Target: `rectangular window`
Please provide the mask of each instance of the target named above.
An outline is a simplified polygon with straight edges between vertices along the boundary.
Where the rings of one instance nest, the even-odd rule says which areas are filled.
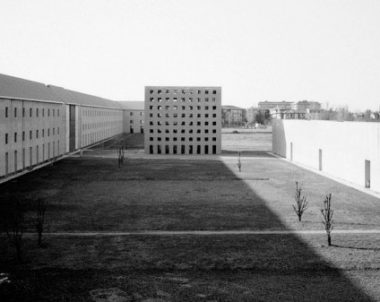
[[[22,141],[25,141],[25,131],[23,131],[22,134]]]
[[[36,117],[39,117],[39,110],[40,109],[36,108]]]
[[[14,135],[14,142],[17,143],[17,132],[15,132]]]
[[[25,117],[25,108],[22,108],[22,117]]]
[[[29,135],[29,139],[32,140],[32,131],[30,129]]]
[[[5,107],[5,118],[8,118],[8,107]]]
[[[8,164],[8,152],[6,152],[5,155],[5,174],[8,174],[8,169],[9,171]]]
[[[32,117],[32,108],[30,108],[29,111],[29,116]]]
[[[5,136],[5,144],[8,144],[8,133],[6,133]]]
[[[14,116],[16,119],[17,115],[17,108],[14,108]]]
[[[36,137],[38,140],[39,134],[39,130],[36,130]]]

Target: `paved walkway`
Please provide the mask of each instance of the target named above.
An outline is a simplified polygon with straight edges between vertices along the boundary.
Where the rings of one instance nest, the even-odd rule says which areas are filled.
[[[101,237],[124,236],[146,235],[151,236],[167,236],[194,235],[198,236],[217,235],[292,235],[314,235],[325,234],[325,230],[305,230],[301,231],[295,230],[256,230],[238,230],[204,231],[190,231],[174,231],[146,230],[148,231],[124,232],[60,232],[44,233],[44,236],[59,237],[59,236],[78,237]],[[331,234],[380,234],[380,229],[371,229],[369,230],[333,230]],[[35,233],[24,233],[24,235],[29,236],[35,236]]]

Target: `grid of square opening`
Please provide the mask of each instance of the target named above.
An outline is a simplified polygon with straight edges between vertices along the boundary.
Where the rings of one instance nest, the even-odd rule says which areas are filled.
[[[145,133],[146,137],[145,140],[146,152],[152,154],[216,154],[220,152],[221,104],[221,92],[220,88],[176,87],[172,88],[160,87],[146,87],[145,104],[146,114],[145,125],[146,129]]]

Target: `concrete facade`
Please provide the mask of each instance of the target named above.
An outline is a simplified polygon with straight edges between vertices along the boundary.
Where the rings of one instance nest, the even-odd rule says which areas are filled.
[[[221,87],[165,87],[149,86],[145,88],[145,153],[150,154],[221,154]]]
[[[275,120],[273,123],[273,152],[294,162],[299,163],[332,176],[375,191],[380,192],[380,123],[352,122],[318,121],[296,120]]]
[[[145,120],[144,105],[144,101],[122,101],[121,104],[123,108],[123,133],[144,133],[144,124]]]
[[[65,120],[66,116],[63,104],[58,102],[36,101],[29,100],[7,99],[0,98],[0,177],[26,169],[58,157],[65,153],[66,148],[65,129]]]
[[[57,87],[0,74],[0,178],[7,178],[25,170],[31,170],[47,162],[57,160],[65,154],[110,138],[123,132],[123,110],[121,105],[117,102]]]

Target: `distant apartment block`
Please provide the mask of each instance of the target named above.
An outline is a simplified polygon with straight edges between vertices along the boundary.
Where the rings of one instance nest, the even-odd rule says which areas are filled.
[[[280,101],[282,102],[269,101],[265,101],[263,102],[259,102],[258,105],[258,109],[261,110],[269,110],[273,109],[286,110],[292,110],[296,109],[296,105],[294,102]]]
[[[149,86],[145,88],[145,152],[148,154],[184,154],[188,155],[195,154],[199,155],[208,154],[219,154],[221,150],[221,87],[167,87]]]
[[[227,106],[222,106],[222,126],[238,126],[242,125],[245,119],[245,109],[234,106],[226,105]]]

